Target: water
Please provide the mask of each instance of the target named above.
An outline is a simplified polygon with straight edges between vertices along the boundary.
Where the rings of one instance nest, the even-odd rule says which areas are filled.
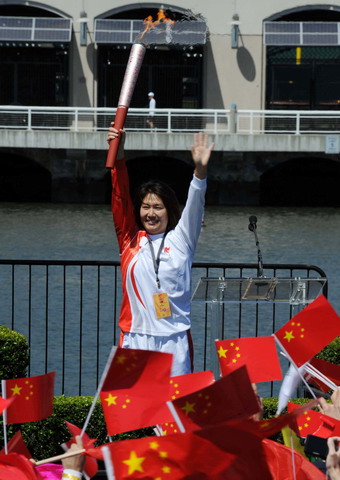
[[[340,249],[340,209],[330,208],[274,208],[252,207],[207,207],[205,213],[205,226],[202,230],[194,261],[257,263],[257,251],[254,234],[248,230],[248,221],[250,214],[258,217],[257,230],[264,263],[279,263],[316,265],[324,270],[329,280],[329,300],[340,314],[340,278],[338,274],[338,253]],[[0,259],[91,260],[97,261],[119,260],[118,247],[114,232],[110,207],[105,205],[27,204],[1,203],[0,208]],[[84,333],[84,342],[88,340],[90,348],[95,339],[91,329],[95,318],[95,306],[91,300],[91,289],[84,270],[84,296],[86,300],[83,315],[86,326]],[[112,311],[111,299],[107,296],[103,300],[101,309],[107,319],[101,326],[100,341],[108,350],[111,339]],[[32,311],[37,321],[41,318],[41,327],[32,332],[32,339],[37,336],[37,345],[32,345],[32,353],[44,349],[43,320],[45,312],[33,303]],[[78,348],[78,311],[67,311],[69,326],[67,341]],[[62,292],[54,291],[50,304],[50,316],[59,314]],[[202,343],[204,326],[193,317],[193,330],[195,345]],[[73,359],[74,348],[67,356],[66,375],[76,377],[77,365]],[[55,320],[49,331],[49,343],[52,350],[54,341],[59,335],[60,320]],[[86,348],[82,363],[90,371],[93,360],[90,350]],[[91,372],[89,376],[87,394],[94,394],[94,376]],[[32,288],[44,295],[44,287],[37,276]],[[48,369],[59,369],[57,363],[60,359],[60,353],[55,346],[55,364],[48,364]],[[78,295],[77,285],[70,283],[68,295]],[[193,308],[193,316],[201,316],[202,307],[196,304]],[[108,295],[112,296],[111,288],[112,282],[109,278],[107,284]],[[37,364],[35,374],[41,373],[41,365]],[[242,336],[253,335],[243,330]],[[259,335],[270,334],[260,330]],[[7,313],[2,310],[2,318]]]
[[[340,313],[340,282],[338,257],[340,249],[340,210],[336,208],[278,208],[256,207],[206,207],[205,216],[205,226],[202,230],[194,261],[257,263],[257,250],[253,233],[248,230],[248,219],[250,215],[257,215],[257,231],[264,263],[301,263],[319,266],[325,271],[329,281],[329,300]],[[119,260],[118,247],[113,228],[111,211],[108,205],[21,204],[16,203],[1,203],[0,208],[0,259],[27,259],[98,260]]]

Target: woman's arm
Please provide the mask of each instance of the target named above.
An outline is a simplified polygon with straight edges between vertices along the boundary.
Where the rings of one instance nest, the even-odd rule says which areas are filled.
[[[194,175],[189,188],[188,197],[179,222],[174,231],[180,235],[193,253],[194,252],[201,229],[201,223],[203,218],[205,197],[206,185],[207,168],[214,143],[208,144],[208,136],[201,132],[194,135],[194,142],[191,148],[192,159],[195,165]]]
[[[112,189],[112,200],[111,204],[113,216],[120,252],[121,253],[138,231],[135,219],[133,205],[130,196],[129,181],[128,174],[124,158],[125,131],[121,131],[121,139],[115,166],[111,171]],[[107,141],[109,142],[113,139],[118,137],[119,133],[112,123],[107,135]]]

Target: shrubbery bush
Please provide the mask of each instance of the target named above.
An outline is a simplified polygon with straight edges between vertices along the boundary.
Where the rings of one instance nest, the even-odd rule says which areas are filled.
[[[27,368],[29,364],[29,348],[28,343],[24,335],[15,332],[4,326],[0,326],[0,379],[4,379],[21,378],[27,376]]]
[[[336,338],[319,353],[316,357],[329,362],[339,365],[340,363],[340,336]]]

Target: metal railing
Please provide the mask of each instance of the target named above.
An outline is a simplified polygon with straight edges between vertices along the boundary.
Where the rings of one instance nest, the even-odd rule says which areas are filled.
[[[57,371],[55,393],[73,396],[94,394],[107,359],[111,346],[118,343],[119,333],[117,324],[121,297],[121,280],[118,262],[72,261],[0,260],[0,300],[1,324],[26,336],[30,347],[30,358],[29,375],[38,375],[50,371]],[[224,303],[223,308],[223,338],[232,338],[269,335],[278,329],[293,316],[295,307],[288,303],[256,302]],[[192,332],[195,354],[195,372],[210,368],[211,324],[213,312],[210,304],[193,302],[191,314]],[[193,263],[193,288],[201,277],[253,278],[257,276],[257,264],[204,263]],[[264,264],[264,274],[269,277],[286,278],[327,278],[319,267],[304,265]],[[277,394],[278,385],[266,384],[260,394],[266,396]],[[327,282],[323,292],[327,296]]]
[[[64,130],[74,132],[94,132],[106,130],[114,118],[116,109],[112,108],[54,107],[34,107],[0,106],[0,128],[32,130]],[[228,133],[230,123],[229,110],[165,109],[157,109],[154,114],[155,128],[160,132],[189,132],[201,130],[217,134]],[[124,127],[128,131],[150,131],[147,121],[150,113],[149,109],[130,108]]]
[[[202,130],[214,135],[239,134],[255,135],[262,134],[290,134],[294,135],[340,133],[340,110],[321,111],[303,110],[253,110],[215,109],[156,109],[154,116],[155,130],[160,133],[191,132]],[[106,130],[114,118],[116,109],[111,108],[61,107],[44,107],[0,106],[0,134],[2,129],[39,130],[60,130],[74,132],[96,132]],[[150,131],[146,121],[149,116],[149,109],[130,108],[125,125],[126,130],[131,132]]]

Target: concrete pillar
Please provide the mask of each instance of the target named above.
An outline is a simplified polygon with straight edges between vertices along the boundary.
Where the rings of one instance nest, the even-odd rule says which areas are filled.
[[[230,133],[233,134],[237,133],[237,106],[236,104],[232,104],[230,110]]]

